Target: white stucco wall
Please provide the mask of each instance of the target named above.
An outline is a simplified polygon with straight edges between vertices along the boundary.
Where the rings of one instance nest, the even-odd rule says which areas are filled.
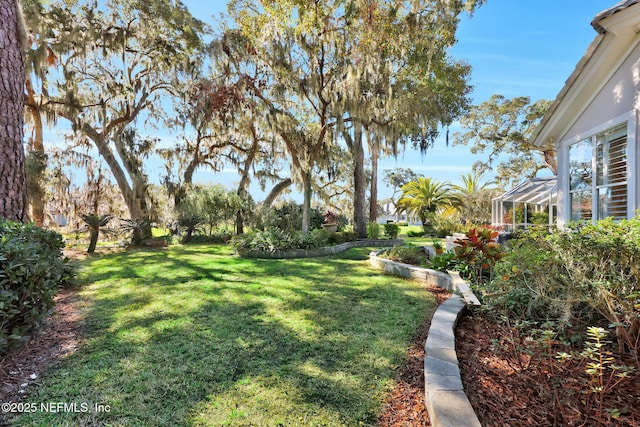
[[[595,94],[579,116],[569,126],[568,130],[560,139],[558,154],[558,172],[559,194],[558,219],[560,227],[568,220],[570,209],[570,203],[568,195],[568,183],[566,166],[568,165],[568,146],[571,144],[620,124],[626,121],[628,138],[627,155],[629,216],[633,216],[633,212],[640,207],[640,176],[637,172],[639,164],[637,143],[638,127],[637,113],[640,108],[640,43],[628,53],[624,60],[618,63],[610,78]]]
[[[566,133],[561,137],[562,142],[568,139],[573,142],[576,135],[584,135],[592,129],[615,118],[625,114],[632,110],[637,109],[640,105],[640,44],[634,48],[608,81],[598,92],[580,116],[574,122]]]

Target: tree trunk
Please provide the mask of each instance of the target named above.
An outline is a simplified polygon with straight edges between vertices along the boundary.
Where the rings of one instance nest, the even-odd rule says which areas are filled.
[[[312,192],[311,185],[311,172],[303,172],[303,194],[304,192],[302,219],[302,233],[306,234],[309,233],[310,208]]]
[[[25,68],[21,37],[21,28],[19,21],[18,2],[14,0],[0,0],[0,217],[23,222],[25,218],[26,202],[26,178],[25,174],[23,140]]]
[[[352,153],[354,164],[354,230],[358,233],[359,237],[363,238],[367,238],[366,225],[366,186],[364,174],[364,151],[362,137],[362,132],[360,127],[356,126],[354,129],[354,133]]]
[[[90,228],[90,241],[89,246],[87,250],[87,253],[94,253],[96,248],[99,235],[99,229],[95,228]]]
[[[46,167],[46,155],[43,140],[43,125],[41,111],[35,99],[35,93],[30,76],[25,79],[25,87],[27,95],[26,105],[31,117],[34,134],[30,140],[29,149],[29,160],[30,166],[27,170],[27,199],[30,207],[31,219],[37,226],[43,226],[45,217],[45,193],[43,184]]]
[[[378,208],[377,202],[378,192],[377,183],[379,151],[379,144],[377,140],[371,144],[371,165],[372,169],[371,176],[370,199],[369,221],[376,222],[377,218]]]
[[[266,208],[270,207],[277,197],[287,188],[292,185],[293,181],[289,177],[274,186],[263,202],[263,207]]]

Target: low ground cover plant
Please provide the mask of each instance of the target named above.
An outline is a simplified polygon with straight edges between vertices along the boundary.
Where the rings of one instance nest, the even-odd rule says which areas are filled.
[[[379,253],[379,257],[402,263],[425,267],[429,267],[430,263],[427,254],[423,248],[421,247],[409,245],[396,245],[391,248],[384,250]]]
[[[75,269],[62,254],[63,243],[61,234],[38,228],[31,224],[23,224],[5,220],[0,220],[0,354],[4,353],[9,347],[26,339],[33,328],[46,316],[53,305],[53,298],[61,286],[75,286]]]

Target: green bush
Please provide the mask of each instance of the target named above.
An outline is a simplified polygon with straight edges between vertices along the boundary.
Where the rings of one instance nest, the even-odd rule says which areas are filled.
[[[431,268],[439,271],[446,272],[450,270],[458,270],[460,266],[459,262],[456,258],[454,252],[445,252],[441,254],[433,256],[430,260]]]
[[[390,239],[396,239],[398,235],[399,231],[399,225],[394,223],[386,223],[388,224],[384,224],[384,228],[385,236],[389,238]]]
[[[378,223],[374,222],[368,222],[366,226],[367,237],[370,239],[379,239],[380,237],[380,226]]]
[[[195,234],[190,238],[189,243],[204,244],[225,244],[230,242],[232,238],[232,233],[224,231],[216,232],[209,234]]]
[[[339,244],[354,241],[358,239],[358,233],[353,231],[343,231],[341,232],[337,232],[332,234],[328,236],[328,244]]]
[[[424,231],[420,230],[422,231],[409,230],[408,232],[407,230],[407,236],[410,237],[421,237],[425,235]]]
[[[263,231],[259,231],[236,236],[231,239],[231,243],[235,251],[251,251],[270,252],[283,251],[295,249],[311,249],[319,247],[324,243],[319,236],[313,233],[304,234],[298,231],[291,232],[287,232],[277,229],[271,229]]]
[[[394,261],[417,266],[427,266],[428,264],[427,255],[423,248],[409,245],[396,245],[380,253],[380,257]]]
[[[302,205],[290,202],[278,207],[271,207],[262,214],[262,226],[265,230],[274,228],[288,232],[295,232],[301,230],[303,213],[303,209]],[[309,212],[309,230],[322,228],[324,222],[324,218],[321,211],[316,208],[311,208]]]
[[[4,353],[13,344],[25,340],[32,328],[46,316],[53,304],[53,298],[61,286],[70,287],[75,285],[75,269],[62,255],[63,241],[61,235],[55,232],[41,229],[37,227],[4,220],[0,221],[0,353]]]
[[[485,289],[485,302],[512,315],[537,320],[556,318],[576,324],[609,324],[615,327],[619,346],[636,353],[640,348],[640,265],[640,219],[617,221],[611,219],[601,220],[595,224],[575,223],[569,224],[565,230],[548,233],[544,230],[536,230],[520,233],[517,240],[510,242],[511,251],[495,269],[495,278]]]

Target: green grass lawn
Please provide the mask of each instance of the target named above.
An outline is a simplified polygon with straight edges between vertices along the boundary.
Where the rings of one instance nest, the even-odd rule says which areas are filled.
[[[368,248],[353,249],[338,256],[297,260],[258,260],[233,257],[228,246],[198,246],[174,246],[164,250],[123,252],[85,260],[81,271],[85,285],[80,294],[87,308],[84,346],[43,377],[27,402],[63,402],[108,405],[110,412],[42,413],[25,414],[15,420],[17,425],[32,426],[76,425],[151,426],[209,425],[214,426],[270,426],[285,425],[348,426],[373,425],[393,384],[394,369],[403,359],[419,324],[432,315],[436,307],[434,297],[419,283],[381,274],[368,266]]]

